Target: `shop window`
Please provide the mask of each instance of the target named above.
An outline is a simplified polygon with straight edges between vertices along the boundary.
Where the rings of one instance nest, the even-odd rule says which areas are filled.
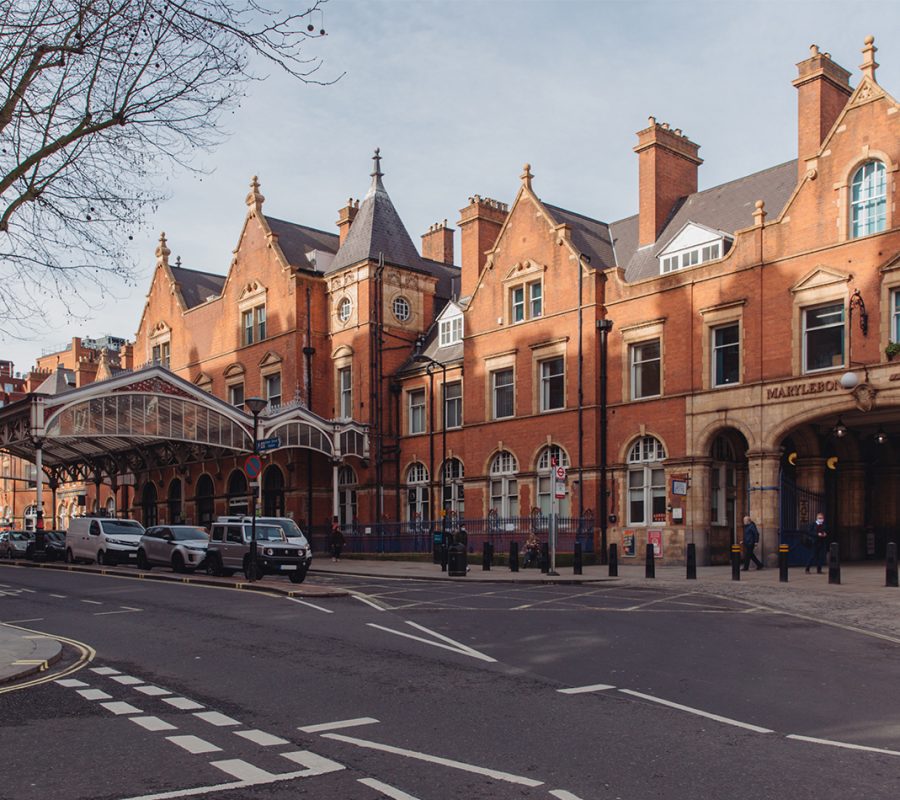
[[[715,387],[739,383],[740,379],[740,327],[738,323],[712,328],[713,369],[712,382]]]
[[[803,310],[803,330],[804,372],[811,372],[844,366],[844,307],[843,303],[835,303],[823,306]]]
[[[666,493],[665,472],[662,462],[665,458],[665,449],[660,441],[650,435],[637,440],[629,451],[628,462],[628,525],[646,525],[666,522]]]
[[[851,182],[851,198],[850,207],[851,211],[850,230],[851,239],[876,233],[886,229],[886,172],[884,164],[879,161],[871,161],[861,166],[855,173]]]
[[[639,399],[661,395],[661,374],[660,339],[655,339],[630,346],[631,381],[632,399]]]

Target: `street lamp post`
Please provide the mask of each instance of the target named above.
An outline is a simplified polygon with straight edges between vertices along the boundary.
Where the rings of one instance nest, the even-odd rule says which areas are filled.
[[[608,512],[607,467],[608,462],[607,445],[607,433],[608,427],[607,410],[608,336],[613,326],[612,320],[605,318],[597,321],[597,328],[600,333],[600,476],[599,507],[601,531],[601,556],[600,563],[606,565],[608,557],[608,545],[607,538],[609,517]]]
[[[256,580],[257,574],[257,548],[256,525],[257,499],[257,491],[253,490],[250,495],[251,529],[250,567],[248,580],[252,582]],[[258,397],[247,398],[245,402],[253,417],[253,428],[252,451],[255,456],[258,452],[258,424],[259,416],[268,404],[268,400]],[[257,481],[261,481],[261,475],[257,475]]]

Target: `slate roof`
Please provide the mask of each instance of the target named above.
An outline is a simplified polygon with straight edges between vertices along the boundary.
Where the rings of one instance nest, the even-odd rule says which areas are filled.
[[[187,308],[192,308],[205,302],[211,295],[219,296],[226,280],[225,276],[170,265],[170,269],[174,278],[179,286]]]
[[[774,219],[779,215],[796,187],[797,181],[797,161],[793,160],[690,195],[677,202],[655,244],[638,248],[638,215],[632,216],[610,224],[617,265],[625,270],[625,281],[632,282],[659,276],[658,254],[687,222],[695,222],[714,229],[731,233],[753,225],[753,214],[756,200],[764,200],[768,219]]]
[[[76,383],[74,371],[65,367],[59,362],[56,368],[35,390],[36,393],[51,395],[57,395],[74,389]]]
[[[307,257],[308,251],[317,250],[334,254],[338,251],[340,239],[338,235],[295,223],[286,221],[266,215],[265,218],[272,232],[277,236],[279,245],[289,264],[294,267],[311,270],[316,268]]]
[[[568,210],[544,203],[545,207],[559,224],[567,224],[571,230],[572,242],[576,249],[590,258],[590,265],[599,268],[606,268],[616,266],[615,254],[608,224]]]

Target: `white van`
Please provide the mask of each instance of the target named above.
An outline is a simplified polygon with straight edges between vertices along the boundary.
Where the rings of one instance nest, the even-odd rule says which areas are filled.
[[[145,528],[136,520],[95,517],[72,518],[66,534],[66,560],[69,564],[79,560],[95,561],[100,565],[113,565],[119,563],[136,563],[138,547]]]

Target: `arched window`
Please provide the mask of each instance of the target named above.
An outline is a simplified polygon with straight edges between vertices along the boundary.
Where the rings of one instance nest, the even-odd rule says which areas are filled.
[[[59,528],[64,530],[68,528],[67,505],[65,501],[59,501],[57,508],[57,517],[56,524]]]
[[[352,467],[345,465],[339,469],[338,478],[339,500],[339,521],[342,527],[350,525],[357,519],[357,487],[358,481],[356,473]]]
[[[886,172],[884,164],[879,161],[870,161],[863,165],[855,172],[851,182],[851,201],[850,236],[855,238],[883,231],[886,227]]]
[[[273,464],[266,468],[262,478],[262,515],[269,517],[284,517],[284,476],[280,468]]]
[[[720,434],[713,441],[711,448],[711,456],[713,461],[710,467],[710,525],[727,525],[734,526],[735,522],[734,508],[736,488],[736,457],[734,444],[728,436]]]
[[[553,488],[552,472],[555,467],[560,466],[568,468],[570,464],[569,458],[565,450],[557,445],[549,445],[541,450],[537,463],[538,506],[542,516],[549,516],[552,510]],[[559,500],[559,515],[565,517],[569,516],[570,505],[568,496]]]
[[[143,524],[145,528],[158,525],[157,490],[154,484],[150,482],[143,487],[141,503],[142,510]]]
[[[430,519],[428,471],[424,464],[417,462],[410,466],[407,472],[407,482],[408,498],[407,509],[409,522],[426,521]]]
[[[451,458],[443,465],[442,479],[443,507],[445,514],[455,514],[457,518],[461,519],[465,516],[464,501],[464,489],[463,485],[464,469],[462,462],[456,458]]]
[[[666,491],[665,472],[662,463],[666,456],[664,447],[659,440],[651,436],[646,436],[636,440],[629,452],[628,459],[629,466],[628,477],[628,524],[633,525],[648,525],[654,523],[666,523]]]
[[[496,455],[491,464],[490,471],[490,510],[500,517],[517,517],[519,513],[518,484],[516,477],[518,466],[515,456],[510,451],[502,451]]]
[[[180,479],[176,478],[171,481],[168,490],[168,520],[169,524],[178,524],[183,521],[182,512],[182,483]]]
[[[112,518],[116,518],[116,500],[114,496],[110,496],[106,503],[106,512],[108,517]]]
[[[228,512],[232,515],[246,515],[249,511],[249,503],[248,486],[246,478],[243,472],[239,470],[235,470],[230,474],[228,482]]]
[[[36,529],[37,509],[37,505],[30,505],[25,508],[24,515],[24,525],[26,531],[33,531]]]
[[[211,477],[204,473],[197,481],[195,498],[197,518],[199,524],[208,527],[214,519],[214,485]]]

